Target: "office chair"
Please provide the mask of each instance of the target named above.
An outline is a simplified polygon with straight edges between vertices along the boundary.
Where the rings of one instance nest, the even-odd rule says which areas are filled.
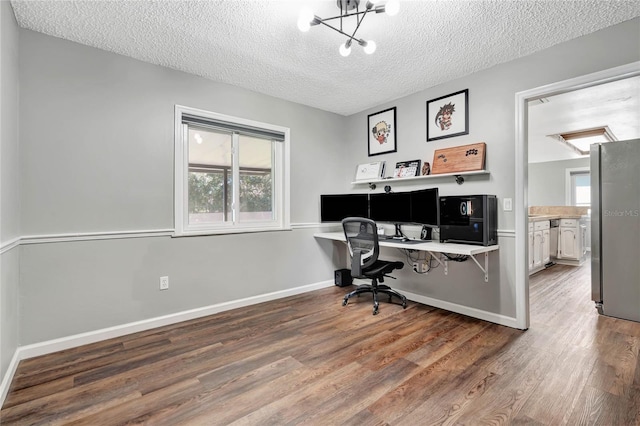
[[[404,263],[399,261],[386,261],[378,259],[379,251],[379,244],[376,223],[372,220],[364,218],[350,217],[342,220],[343,227],[351,259],[351,275],[355,278],[367,278],[372,280],[371,284],[359,285],[356,289],[345,296],[342,303],[345,307],[351,297],[369,292],[373,294],[373,315],[377,315],[379,306],[378,293],[389,295],[389,302],[391,302],[394,295],[401,300],[404,309],[407,305],[405,296],[385,285],[379,285],[378,282],[382,283],[385,277],[394,278],[387,275],[396,269],[403,269]]]

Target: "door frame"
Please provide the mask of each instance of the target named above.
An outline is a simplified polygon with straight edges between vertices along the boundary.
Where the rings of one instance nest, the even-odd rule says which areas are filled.
[[[516,93],[515,98],[515,145],[515,174],[516,178],[515,197],[515,257],[516,261],[515,270],[515,286],[516,326],[520,329],[528,329],[530,322],[529,293],[528,260],[528,119],[528,101],[582,89],[606,83],[640,75],[640,61],[546,85]]]

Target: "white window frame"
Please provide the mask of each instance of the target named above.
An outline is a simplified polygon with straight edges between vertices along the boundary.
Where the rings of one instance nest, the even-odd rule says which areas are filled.
[[[590,173],[590,167],[580,167],[576,168],[565,168],[565,205],[570,206],[574,206],[574,184],[573,175],[576,174]]]
[[[290,217],[290,129],[285,127],[212,112],[180,105],[175,105],[175,128],[174,143],[175,147],[174,192],[174,236],[210,235],[287,230],[291,230]],[[285,140],[273,144],[272,156],[274,212],[274,219],[270,221],[242,222],[234,223],[234,221],[222,223],[190,225],[188,221],[188,175],[189,171],[188,140],[184,135],[182,119],[184,114],[217,121],[221,121],[251,128],[265,129],[283,134]],[[234,182],[239,182],[239,160],[238,155],[233,155],[233,163],[232,170]],[[234,184],[234,199],[238,198],[239,185]],[[232,208],[232,214],[235,219],[235,204]]]

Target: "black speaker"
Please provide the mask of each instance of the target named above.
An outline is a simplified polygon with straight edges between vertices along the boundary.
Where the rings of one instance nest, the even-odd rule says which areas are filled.
[[[352,285],[353,281],[353,278],[352,278],[350,269],[340,269],[335,271],[335,285],[341,287]]]
[[[419,237],[423,240],[431,240],[432,238],[432,230],[430,227],[424,226],[423,225],[421,232],[421,237]]]

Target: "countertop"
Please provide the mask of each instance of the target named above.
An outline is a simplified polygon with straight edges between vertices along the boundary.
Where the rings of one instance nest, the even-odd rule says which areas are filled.
[[[529,222],[542,221],[550,220],[555,219],[580,219],[584,216],[578,215],[570,215],[566,214],[556,215],[551,214],[547,215],[529,215]]]

